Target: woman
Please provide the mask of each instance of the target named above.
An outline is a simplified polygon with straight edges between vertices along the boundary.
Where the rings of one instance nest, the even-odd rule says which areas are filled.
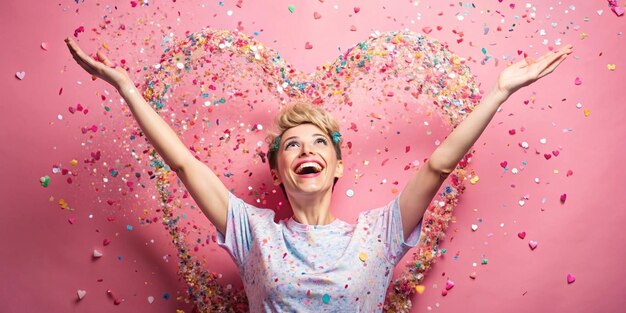
[[[182,181],[202,211],[218,230],[219,244],[229,251],[241,274],[252,312],[334,311],[345,312],[353,311],[368,312],[381,311],[393,268],[406,252],[418,243],[423,215],[442,183],[481,134],[501,104],[515,91],[552,72],[572,51],[570,44],[554,53],[550,52],[536,60],[529,58],[511,65],[501,72],[496,83],[482,101],[433,153],[413,176],[399,195],[385,206],[361,213],[355,226],[335,218],[330,209],[333,186],[343,174],[343,162],[341,158],[341,136],[337,122],[319,107],[306,103],[296,103],[285,107],[277,117],[278,132],[270,135],[268,158],[274,183],[282,188],[293,210],[293,218],[275,223],[273,210],[255,208],[230,193],[212,170],[193,156],[172,130],[145,101],[124,69],[116,66],[99,51],[95,60],[85,54],[69,37],[65,42],[77,63],[91,74],[106,81],[116,88],[125,100],[144,133],[164,160]]]

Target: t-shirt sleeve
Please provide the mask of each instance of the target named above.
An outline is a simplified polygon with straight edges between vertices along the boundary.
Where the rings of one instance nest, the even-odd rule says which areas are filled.
[[[229,192],[227,219],[225,234],[217,231],[217,241],[218,245],[227,250],[237,265],[237,266],[242,267],[251,248],[254,237],[254,231],[255,227],[264,227],[258,224],[268,220],[273,221],[274,211],[267,209],[261,209],[253,206],[245,202],[241,199]]]
[[[368,213],[372,226],[383,240],[385,248],[385,254],[387,258],[392,264],[396,265],[399,261],[409,250],[417,245],[421,234],[422,222],[423,218],[421,218],[417,226],[412,231],[408,238],[405,239],[403,229],[401,214],[399,203],[400,196],[399,195],[385,206],[378,209],[372,210]]]

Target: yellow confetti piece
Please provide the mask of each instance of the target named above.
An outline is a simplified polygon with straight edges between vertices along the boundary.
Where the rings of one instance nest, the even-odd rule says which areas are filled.
[[[583,110],[585,117],[588,117],[590,115],[590,111],[589,109],[585,109]]]
[[[579,39],[583,40],[587,38],[588,36],[588,34],[584,32],[579,35]]]
[[[78,161],[74,159],[70,161],[70,165],[75,166],[78,164]]]
[[[607,66],[608,70],[613,71],[616,69],[616,64],[607,64]]]
[[[368,255],[366,253],[362,252],[360,252],[359,255],[359,259],[363,262],[364,262],[368,259]]]
[[[418,294],[423,294],[425,290],[425,286],[423,285],[419,285],[415,286],[415,289]]]
[[[470,180],[471,184],[475,184],[479,181],[479,177],[477,176],[473,176]]]

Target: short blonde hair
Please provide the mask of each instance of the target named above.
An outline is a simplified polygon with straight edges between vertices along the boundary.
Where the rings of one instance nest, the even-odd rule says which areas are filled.
[[[341,145],[340,136],[332,136],[335,132],[339,133],[339,124],[332,116],[321,107],[304,100],[298,100],[285,106],[276,117],[274,124],[276,130],[270,130],[266,139],[269,146],[267,155],[270,169],[277,169],[277,156],[281,140],[281,136],[286,130],[304,124],[312,124],[324,131],[332,141],[338,160],[342,160],[341,151]]]

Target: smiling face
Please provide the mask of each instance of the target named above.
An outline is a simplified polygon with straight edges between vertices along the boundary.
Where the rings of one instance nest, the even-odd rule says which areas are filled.
[[[289,198],[299,194],[324,193],[331,191],[335,180],[343,175],[343,161],[337,159],[337,155],[331,138],[315,125],[306,123],[290,128],[282,134],[280,144],[277,151],[276,168],[271,170],[276,186],[282,183]]]

